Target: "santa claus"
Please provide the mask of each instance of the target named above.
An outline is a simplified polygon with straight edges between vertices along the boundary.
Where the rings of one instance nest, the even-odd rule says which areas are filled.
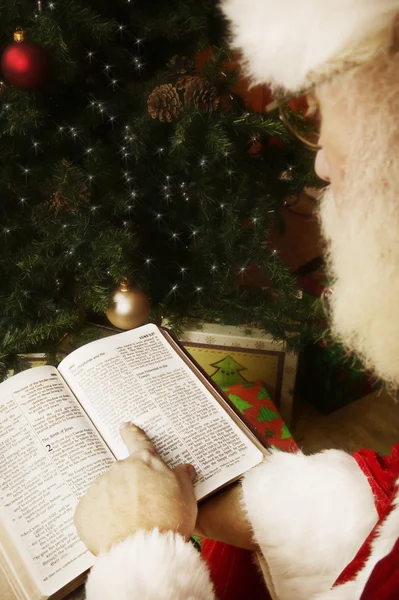
[[[188,464],[172,471],[165,466],[142,431],[126,424],[121,432],[132,456],[116,465],[92,486],[75,513],[77,528],[89,548],[99,556],[87,583],[87,600],[174,599],[210,599],[215,597],[207,568],[188,540],[195,528],[206,536],[257,550],[272,597],[281,600],[392,600],[399,599],[399,447],[389,457],[381,458],[369,450],[352,455],[334,449],[314,455],[270,453],[265,462],[247,474],[240,485],[197,507],[192,489],[193,470]],[[243,52],[245,65],[255,82],[269,83],[277,90],[278,108],[286,122],[301,139],[317,149],[316,171],[331,184],[322,202],[320,218],[329,248],[329,267],[333,280],[331,303],[332,327],[338,339],[391,387],[399,385],[399,25],[399,0],[225,0],[222,8],[230,21],[233,44]],[[302,128],[286,109],[284,94],[308,96],[311,115],[320,114],[321,120],[313,119],[313,129]]]

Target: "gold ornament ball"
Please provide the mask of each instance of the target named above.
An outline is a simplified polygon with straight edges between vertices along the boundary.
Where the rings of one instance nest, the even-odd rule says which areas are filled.
[[[143,291],[137,288],[129,287],[127,283],[123,282],[112,294],[109,308],[106,313],[108,320],[117,328],[126,330],[135,328],[145,323],[149,316],[150,310],[150,303],[148,298]]]

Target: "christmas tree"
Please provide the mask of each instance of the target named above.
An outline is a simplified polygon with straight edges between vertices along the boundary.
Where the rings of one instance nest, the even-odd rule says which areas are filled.
[[[241,383],[247,383],[247,380],[241,375],[241,371],[248,370],[238,363],[230,356],[226,356],[225,358],[211,365],[217,369],[211,376],[214,381],[221,387],[225,387]]]
[[[287,338],[293,346],[311,330],[308,318],[313,306],[298,297],[295,280],[266,241],[269,230],[280,223],[284,199],[312,183],[312,157],[292,139],[277,116],[248,113],[241,98],[234,92],[238,75],[227,46],[225,25],[213,0],[151,0],[56,0],[52,1],[10,0],[2,14],[0,29],[3,50],[0,119],[0,248],[0,375],[17,364],[17,353],[47,349],[85,315],[104,316],[113,289],[125,279],[145,292],[152,302],[151,319],[167,316],[173,327],[189,316],[235,324],[254,322],[278,338]],[[262,290],[249,287],[246,275],[252,263],[262,269],[270,285]],[[9,46],[17,29],[22,31],[17,52]],[[205,49],[210,57],[200,69],[198,57]]]

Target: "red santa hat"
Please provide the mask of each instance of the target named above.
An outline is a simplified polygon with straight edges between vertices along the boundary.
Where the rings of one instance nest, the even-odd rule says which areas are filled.
[[[248,72],[255,83],[266,83],[292,91],[297,91],[349,64],[356,64],[368,60],[391,45],[394,19],[399,12],[399,0],[222,0],[222,10],[231,23],[231,32],[234,46],[242,51]]]

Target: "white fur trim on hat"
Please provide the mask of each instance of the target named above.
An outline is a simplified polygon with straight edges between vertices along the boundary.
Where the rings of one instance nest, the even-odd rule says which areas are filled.
[[[382,30],[392,31],[391,27],[394,17],[399,11],[399,0],[222,0],[222,9],[227,19],[231,21],[231,30],[234,46],[242,51],[249,72],[255,83],[266,83],[293,91],[298,90],[309,85],[313,74],[324,70],[326,64],[332,62],[337,69],[337,57],[348,61],[365,39],[376,37]]]

